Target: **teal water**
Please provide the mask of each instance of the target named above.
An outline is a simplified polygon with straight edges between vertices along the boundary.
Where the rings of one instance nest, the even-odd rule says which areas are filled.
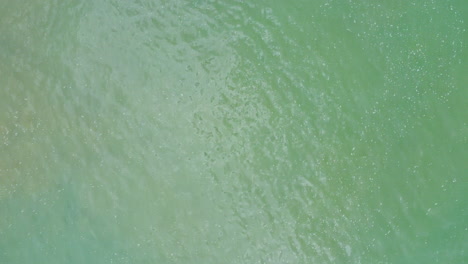
[[[92,1],[25,0],[21,1],[0,1],[0,263],[327,263],[468,263],[468,198],[466,194],[468,176],[468,70],[468,4],[465,0],[261,1],[104,0]]]

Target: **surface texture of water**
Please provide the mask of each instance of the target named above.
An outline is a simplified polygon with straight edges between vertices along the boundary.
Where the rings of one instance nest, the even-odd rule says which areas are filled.
[[[466,263],[468,259],[467,166],[468,61],[467,38],[468,4],[465,0],[417,0],[353,1],[339,0],[293,1],[253,1],[109,0],[87,1],[30,0],[24,1],[0,1],[0,263],[323,263]]]

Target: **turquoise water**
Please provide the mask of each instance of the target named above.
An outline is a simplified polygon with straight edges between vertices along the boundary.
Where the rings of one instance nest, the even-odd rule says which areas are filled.
[[[307,1],[162,1],[152,0],[130,1],[114,0],[82,1],[0,1],[0,263],[378,263],[468,263],[468,223],[467,203],[468,95],[468,4],[465,0]]]

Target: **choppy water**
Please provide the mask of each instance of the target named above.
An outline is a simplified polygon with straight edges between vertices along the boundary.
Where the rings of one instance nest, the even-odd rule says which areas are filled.
[[[85,1],[0,1],[0,263],[369,263],[464,263],[468,262],[467,163],[468,63],[467,39],[468,4],[465,0],[307,1],[249,1],[111,0]]]

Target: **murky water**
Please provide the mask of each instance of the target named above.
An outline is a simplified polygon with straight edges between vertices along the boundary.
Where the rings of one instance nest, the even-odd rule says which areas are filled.
[[[463,263],[468,261],[467,164],[468,109],[467,38],[468,3],[462,0],[360,1],[186,1],[174,0],[40,1],[0,1],[0,263],[362,263]]]

